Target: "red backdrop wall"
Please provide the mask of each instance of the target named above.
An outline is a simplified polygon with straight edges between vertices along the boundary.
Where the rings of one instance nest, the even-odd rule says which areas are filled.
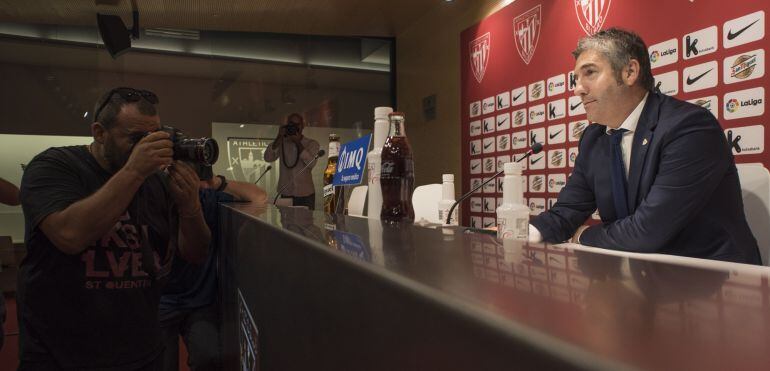
[[[770,8],[770,2],[739,0],[727,2],[715,0],[640,1],[622,0],[518,0],[461,32],[461,74],[462,140],[465,146],[462,153],[463,193],[502,168],[502,164],[525,153],[533,139],[546,145],[543,153],[530,157],[525,168],[525,197],[534,215],[546,210],[556,199],[574,165],[579,135],[587,123],[579,98],[574,97],[569,78],[575,61],[571,54],[579,38],[600,29],[617,26],[637,32],[648,45],[654,74],[661,92],[708,107],[719,120],[733,149],[737,163],[760,163],[767,168],[770,164],[770,156],[763,150],[768,134],[764,129],[769,114],[764,109],[768,78],[765,72],[765,51],[770,44],[765,36],[766,25],[765,16]],[[495,207],[503,201],[499,179],[474,196],[462,212],[464,226],[487,227],[495,224]]]

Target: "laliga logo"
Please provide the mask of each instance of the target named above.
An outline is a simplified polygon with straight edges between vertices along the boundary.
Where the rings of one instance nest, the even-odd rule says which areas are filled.
[[[554,90],[554,83],[552,82],[550,83],[549,83],[548,87],[548,91],[551,92]]]
[[[658,51],[653,51],[650,55],[650,59],[652,63],[654,63],[658,61],[660,55]]]
[[[489,31],[487,33],[478,38],[474,39],[470,44],[470,62],[472,71],[478,83],[481,83],[487,67],[489,59],[491,46],[491,37]]]
[[[738,106],[739,104],[737,99],[733,98],[734,99],[730,99],[726,104],[726,108],[729,112],[734,113],[736,110],[737,112]]]
[[[763,99],[759,99],[753,98],[741,101],[736,100],[738,99],[733,98],[728,101],[725,106],[727,110],[731,113],[733,113],[737,111],[739,107],[756,106],[763,103]]]
[[[570,153],[570,160],[571,162],[575,162],[577,155],[576,153],[572,153],[571,155]]]
[[[578,21],[581,27],[587,35],[593,35],[601,29],[607,17],[609,9],[611,4],[611,0],[573,0]]]

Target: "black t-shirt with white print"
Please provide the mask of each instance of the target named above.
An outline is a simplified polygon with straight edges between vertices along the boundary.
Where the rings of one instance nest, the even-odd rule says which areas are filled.
[[[36,156],[27,166],[22,179],[21,198],[26,223],[25,238],[28,253],[20,266],[18,285],[18,302],[20,334],[20,359],[22,364],[53,363],[64,369],[107,369],[116,370],[135,369],[155,359],[163,351],[158,320],[158,306],[160,295],[160,283],[170,268],[176,248],[170,238],[172,228],[176,234],[176,215],[162,175],[157,174],[147,178],[132,202],[111,231],[76,255],[66,254],[54,246],[39,227],[39,223],[47,216],[93,194],[107,182],[111,175],[101,167],[85,146],[51,148]],[[145,256],[154,256],[155,273],[151,277],[142,268],[143,250]],[[142,247],[139,230],[145,230],[146,244]]]

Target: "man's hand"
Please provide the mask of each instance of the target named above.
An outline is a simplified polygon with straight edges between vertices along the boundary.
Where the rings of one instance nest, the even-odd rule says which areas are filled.
[[[214,176],[210,179],[206,180],[200,180],[200,188],[203,189],[211,189],[216,190],[221,186],[222,180],[218,177],[220,176]]]
[[[158,171],[172,164],[173,160],[173,143],[171,142],[169,134],[163,131],[156,131],[146,136],[136,143],[124,168],[125,170],[134,172],[142,178],[145,178]]]
[[[178,207],[181,216],[192,216],[199,212],[201,207],[198,195],[199,185],[199,178],[191,166],[181,161],[176,161],[173,166],[169,167],[171,193],[174,200]]]

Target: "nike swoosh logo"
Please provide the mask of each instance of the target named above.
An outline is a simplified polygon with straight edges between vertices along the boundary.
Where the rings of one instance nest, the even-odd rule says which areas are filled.
[[[581,102],[579,102],[579,103],[573,106],[574,105],[570,105],[570,111],[574,111],[577,108],[583,103]]]
[[[713,70],[714,69],[709,69],[709,70],[701,74],[694,78],[693,78],[690,76],[689,75],[686,81],[687,85],[691,85],[698,81],[699,80],[707,74]]]
[[[512,99],[515,101],[519,99],[523,94],[523,92],[520,93]]]
[[[498,124],[496,125],[501,126],[506,122],[507,122],[508,118],[507,117],[505,118],[500,122],[498,122]]]
[[[474,170],[480,166],[480,163],[475,164],[477,165],[472,166],[472,168],[470,169]]]
[[[531,159],[530,161],[531,165],[533,165],[542,159],[544,157],[542,157],[535,159]]]
[[[732,40],[737,37],[749,28],[759,21],[759,19],[758,19],[741,29],[734,33],[730,29],[728,32],[727,38],[728,40]]]
[[[564,129],[563,129],[553,134],[549,134],[549,138],[552,139],[553,139],[557,136],[562,132],[563,132]]]
[[[484,149],[486,149],[491,146],[494,142],[491,142],[489,143],[485,145],[484,144]]]
[[[488,223],[490,224],[486,224],[485,223],[484,228],[486,228],[490,227],[494,225],[494,223]]]

